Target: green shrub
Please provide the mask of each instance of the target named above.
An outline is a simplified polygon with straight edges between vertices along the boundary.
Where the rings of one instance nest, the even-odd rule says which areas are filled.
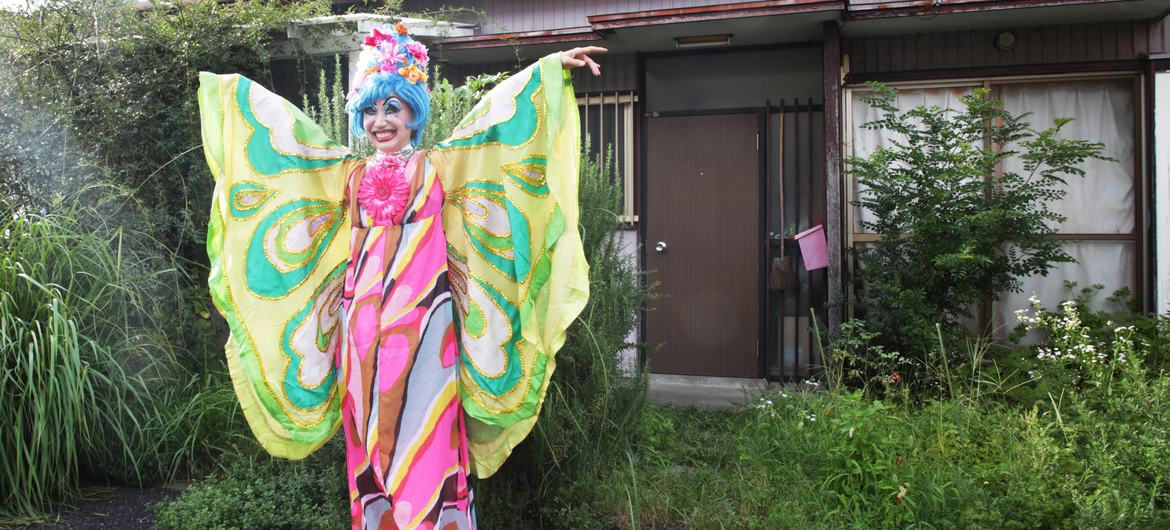
[[[1057,264],[1073,261],[1053,236],[1052,225],[1064,219],[1049,206],[1065,195],[1065,179],[1085,175],[1080,165],[1089,158],[1102,158],[1103,144],[1057,137],[1067,119],[1058,119],[1050,129],[1033,131],[1023,117],[1010,114],[982,88],[961,98],[964,109],[953,110],[927,106],[901,111],[894,106],[894,91],[874,84],[875,95],[865,101],[882,112],[882,117],[862,126],[892,133],[898,141],[867,156],[850,158],[850,169],[862,187],[856,204],[872,212],[875,219],[861,224],[882,238],[858,253],[866,322],[889,349],[917,359],[919,368],[908,380],[912,385],[930,385],[930,371],[938,365],[926,358],[930,352],[938,353],[935,326],[939,322],[949,339],[966,335],[962,324],[980,304],[1020,289],[1020,278],[1035,274],[1044,275]],[[1023,172],[1004,170],[1004,163],[1015,158],[1023,163]]]
[[[154,527],[161,530],[250,529],[262,528],[300,530],[344,528],[349,525],[348,493],[345,470],[344,443],[340,435],[303,461],[289,461],[260,456],[238,460],[221,473],[193,484],[175,501],[161,503],[155,507],[157,519]]]
[[[877,377],[863,382],[864,390],[849,390],[832,383],[828,392],[773,391],[734,414],[652,408],[643,416],[628,472],[613,474],[598,486],[612,509],[603,525],[622,528],[1161,528],[1170,524],[1170,414],[1164,404],[1170,397],[1170,374],[1150,372],[1145,361],[1156,352],[1157,327],[1120,325],[1121,319],[1163,321],[1149,317],[1088,311],[1082,304],[1096,289],[1090,289],[1057,311],[1029,310],[1019,314],[1025,326],[1045,330],[1041,344],[1000,361],[984,360],[989,344],[979,341],[954,354],[962,364],[934,377],[944,383],[938,398],[912,399],[904,385]],[[841,355],[887,357],[861,321],[850,322],[829,350]],[[875,372],[897,369],[896,363],[873,368]]]
[[[47,0],[28,13],[0,12],[0,31],[9,38],[0,43],[0,62],[4,79],[0,86],[0,115],[42,116],[44,125],[14,139],[2,149],[32,151],[33,156],[60,153],[72,158],[69,164],[102,169],[72,176],[82,179],[100,177],[131,190],[147,210],[145,219],[163,242],[188,261],[205,262],[202,249],[213,181],[201,155],[196,96],[198,71],[238,72],[271,86],[268,50],[277,31],[284,31],[291,20],[329,13],[329,3],[321,0],[275,3],[258,1],[220,2],[171,2],[143,10],[136,5],[115,0]],[[30,190],[29,200],[48,201],[58,186],[59,179],[20,179],[7,179],[12,186]],[[48,129],[49,139],[41,136]]]
[[[1105,287],[1099,284],[1081,287],[1075,282],[1067,281],[1065,285],[1071,297],[1052,310],[1041,307],[1033,296],[1030,308],[1016,311],[1018,324],[1011,336],[1012,340],[1018,342],[1030,331],[1040,329],[1045,339],[1061,338],[1065,333],[1053,333],[1073,323],[1078,331],[1076,341],[1104,347],[1101,353],[1110,354],[1115,345],[1115,338],[1120,328],[1128,328],[1135,346],[1142,350],[1144,365],[1154,373],[1170,368],[1170,314],[1160,316],[1143,314],[1129,289],[1123,288],[1116,291],[1099,304],[1094,301]]]
[[[255,451],[222,365],[223,324],[210,315],[203,241],[212,181],[201,155],[195,96],[198,70],[237,71],[261,80],[269,79],[267,50],[273,30],[292,19],[328,11],[328,3],[207,2],[160,4],[146,11],[120,1],[48,0],[23,13],[0,11],[0,78],[0,224],[0,288],[7,297],[0,308],[0,320],[14,332],[0,346],[5,371],[0,401],[5,428],[0,435],[0,470],[5,476],[0,514],[31,513],[51,508],[51,502],[75,493],[78,481],[146,485],[211,468],[211,456],[227,451]],[[44,464],[58,458],[58,470]]]
[[[79,462],[78,447],[89,443],[94,415],[91,407],[93,387],[83,357],[92,358],[93,344],[79,337],[76,323],[58,298],[36,304],[33,315],[21,314],[19,297],[31,293],[11,292],[6,289],[0,292],[0,352],[3,356],[3,378],[0,382],[0,424],[6,426],[0,432],[0,478],[6,486],[0,501],[0,516],[33,515],[46,511],[54,500],[76,496],[79,492]],[[0,282],[6,287],[12,286],[12,276],[19,274],[19,267],[0,262]]]

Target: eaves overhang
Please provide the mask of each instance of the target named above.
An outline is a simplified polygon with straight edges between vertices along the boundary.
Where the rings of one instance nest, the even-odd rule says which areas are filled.
[[[580,44],[607,40],[618,31],[672,25],[692,25],[705,22],[812,13],[828,13],[844,11],[846,4],[845,0],[768,0],[682,8],[636,11],[587,16],[588,26],[551,30],[448,37],[438,40],[443,50],[452,51],[499,47],[524,46],[569,43]]]
[[[1005,29],[1119,21],[1155,21],[1164,18],[1170,10],[1170,0],[852,0],[843,16],[842,36],[852,37],[990,29]]]
[[[652,10],[622,13],[587,16],[591,27],[597,32],[623,28],[729,19],[828,11],[839,11],[845,8],[846,2],[842,0],[782,0],[778,1],[762,1],[683,8]]]
[[[657,52],[673,49],[675,36],[732,34],[732,46],[754,46],[820,40],[823,22],[836,20],[843,23],[841,34],[845,37],[942,32],[949,31],[1058,25],[1128,20],[1141,21],[1159,20],[1170,13],[1170,0],[768,0],[678,8],[595,14],[584,17],[587,25],[549,30],[506,33],[452,35],[436,38],[435,43],[442,60],[456,64],[514,61],[520,52],[528,59],[572,46],[597,45],[609,48],[612,53]]]
[[[1170,7],[1170,2],[1155,0],[851,0],[844,16],[845,21],[901,17],[917,17],[964,13],[1001,13],[1012,10],[1077,6],[1091,7],[1102,13],[1122,9],[1127,18],[1142,19],[1150,19],[1164,17]]]

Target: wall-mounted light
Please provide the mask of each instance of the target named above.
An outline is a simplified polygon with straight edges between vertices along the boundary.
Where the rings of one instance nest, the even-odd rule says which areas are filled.
[[[674,37],[677,48],[692,48],[705,47],[728,46],[731,42],[732,34],[713,34],[711,35],[703,35]]]
[[[1001,52],[1007,52],[1012,50],[1015,48],[1017,41],[1016,35],[1011,31],[1004,31],[999,33],[995,36],[993,44],[995,48]]]

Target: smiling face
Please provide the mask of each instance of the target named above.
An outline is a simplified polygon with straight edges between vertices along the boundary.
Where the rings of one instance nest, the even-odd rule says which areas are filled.
[[[410,145],[412,131],[406,126],[414,120],[413,114],[408,105],[396,96],[390,97],[376,101],[373,106],[362,109],[363,128],[367,137],[379,151],[387,153],[395,153]]]

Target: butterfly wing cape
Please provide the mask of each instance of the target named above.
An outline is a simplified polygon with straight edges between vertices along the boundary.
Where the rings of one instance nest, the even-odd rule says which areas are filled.
[[[579,122],[570,77],[554,53],[498,85],[462,120],[452,135],[428,153],[447,191],[442,223],[448,240],[449,273],[461,346],[459,388],[465,413],[473,471],[482,478],[493,474],[534,426],[569,325],[583,309],[588,297],[587,266],[577,228],[578,204]],[[211,296],[232,330],[225,348],[236,391],[254,435],[271,455],[301,459],[328,440],[340,423],[337,351],[343,343],[339,302],[348,252],[348,220],[343,200],[346,178],[360,161],[292,105],[244,77],[201,73],[199,97],[205,153],[216,182],[208,233]]]
[[[242,76],[201,73],[198,94],[205,156],[216,181],[206,242],[210,261],[209,286],[214,303],[229,325],[231,334],[225,346],[228,367],[242,408],[255,437],[271,455],[294,459],[303,458],[328,440],[340,425],[340,401],[336,355],[342,341],[340,304],[349,244],[349,222],[343,200],[347,175],[361,161],[346,148],[329,139],[316,124],[287,101]]]
[[[569,72],[561,67],[559,54],[552,54],[499,84],[461,121],[452,135],[429,152],[447,193],[442,220],[449,247],[449,270],[461,350],[459,389],[466,417],[473,471],[480,477],[491,476],[533,428],[555,367],[555,354],[565,342],[567,328],[583,309],[588,297],[588,268],[578,230],[579,117]]]

